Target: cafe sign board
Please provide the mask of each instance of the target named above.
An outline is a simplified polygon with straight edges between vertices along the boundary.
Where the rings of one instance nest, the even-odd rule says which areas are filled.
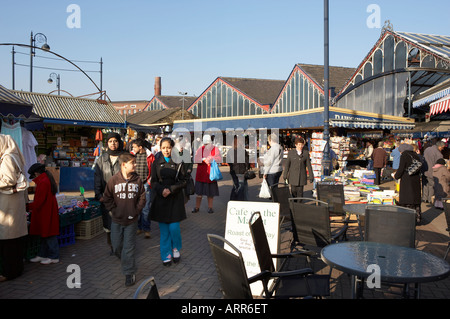
[[[242,254],[248,277],[261,273],[257,257],[254,247],[249,225],[250,218],[254,212],[260,212],[264,225],[270,249],[272,254],[279,253],[279,218],[280,204],[271,202],[230,201],[229,200],[227,207],[225,238],[240,250]],[[259,281],[251,285],[253,295],[260,295],[263,287]],[[274,258],[274,264],[276,268],[276,261]]]

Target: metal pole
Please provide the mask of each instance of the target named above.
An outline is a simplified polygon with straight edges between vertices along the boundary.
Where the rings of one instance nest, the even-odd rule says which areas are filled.
[[[60,95],[60,89],[61,85],[60,80],[60,76],[58,73],[57,78],[57,83],[58,95]]]
[[[103,66],[102,57],[100,60],[100,98],[102,97],[103,91],[102,87],[103,79]]]
[[[15,52],[14,47],[13,45],[12,52],[12,90],[15,90]]]
[[[325,96],[324,103],[324,139],[326,143],[323,156],[323,172],[327,177],[330,173],[331,162],[330,159],[329,143],[330,139],[329,128],[329,0],[324,0],[324,92]]]
[[[408,118],[411,118],[411,96],[412,98],[411,91],[411,72],[408,72],[409,77],[408,84]]]
[[[32,92],[32,88],[33,70],[33,32],[31,32],[30,43],[30,92]]]

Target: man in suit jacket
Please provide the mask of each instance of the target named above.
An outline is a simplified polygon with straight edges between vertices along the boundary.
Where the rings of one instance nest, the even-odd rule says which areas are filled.
[[[296,148],[288,152],[287,159],[283,175],[283,178],[288,181],[288,182],[291,187],[291,193],[293,197],[303,197],[303,189],[307,182],[308,177],[306,168],[308,169],[309,175],[309,179],[311,183],[314,181],[314,177],[309,154],[308,150],[304,148],[305,144],[305,140],[301,137],[295,139],[294,143]]]

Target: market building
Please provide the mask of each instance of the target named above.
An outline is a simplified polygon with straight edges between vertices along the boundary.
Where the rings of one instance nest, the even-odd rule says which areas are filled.
[[[95,162],[95,150],[101,146],[104,134],[111,131],[124,132],[126,128],[125,121],[116,111],[110,102],[103,100],[98,100],[20,91],[6,90],[18,99],[26,102],[24,106],[33,111],[30,116],[3,117],[2,129],[8,124],[9,132],[16,130],[26,130],[32,132],[35,142],[37,160],[46,164],[47,168],[51,170],[59,186],[60,191],[79,191],[81,187],[87,190],[93,190],[93,166]],[[7,108],[13,112],[14,108]]]

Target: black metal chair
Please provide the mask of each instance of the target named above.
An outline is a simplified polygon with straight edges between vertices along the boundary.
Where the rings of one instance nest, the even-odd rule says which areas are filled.
[[[365,213],[365,229],[364,240],[372,242],[383,243],[413,248],[416,248],[416,210],[394,205],[367,205]],[[409,298],[409,293],[410,289],[409,284],[399,285],[383,282],[382,285],[390,287],[401,287],[403,291],[399,294],[404,298]],[[358,288],[358,295],[362,297],[362,293],[364,285],[362,281],[357,278]],[[413,290],[416,298],[420,295],[419,285],[415,283]]]
[[[281,220],[280,224],[282,224],[285,219],[290,220],[291,218],[291,214],[289,205],[289,201],[288,199],[292,197],[291,194],[289,185],[281,183],[277,183],[279,184],[272,185],[270,188],[271,193],[272,197],[272,201],[280,204],[280,214]]]
[[[249,224],[256,253],[261,272],[268,271],[277,279],[273,286],[274,291],[278,288],[276,292],[277,296],[283,295],[291,297],[321,297],[330,295],[330,275],[319,275],[313,274],[311,268],[298,269],[287,271],[276,271],[273,260],[273,258],[287,260],[292,258],[310,255],[306,252],[302,252],[281,254],[272,254],[269,245],[260,212],[254,212],[250,219]],[[279,269],[283,269],[282,265]]]
[[[153,276],[147,278],[140,284],[135,293],[133,299],[160,299],[155,280]]]
[[[270,277],[270,273],[267,272],[248,278],[241,252],[237,248],[224,238],[220,236],[212,234],[208,234],[207,236],[221,288],[224,299],[253,299],[250,284]],[[225,249],[225,244],[229,249]]]
[[[214,259],[215,265],[224,299],[253,299],[253,295],[249,284],[259,281],[262,283],[264,292],[261,297],[269,299],[273,299],[295,297],[285,293],[286,288],[280,285],[274,289],[269,289],[268,285],[269,281],[276,274],[269,271],[264,271],[248,279],[242,254],[235,246],[224,238],[218,235],[208,234],[207,236],[211,250]],[[310,274],[312,270],[302,270],[295,274],[293,278]]]
[[[328,209],[328,204],[325,202],[309,198],[298,197],[289,199],[291,211],[293,217],[294,231],[296,232],[297,242],[293,242],[292,250],[299,246],[306,250],[315,251],[315,255],[318,256],[322,248],[329,244],[344,240],[346,240],[346,233],[348,228],[348,224],[343,224],[341,228],[336,228],[333,233],[331,230],[330,213]]]
[[[443,206],[444,204],[444,212],[447,224],[447,228],[446,231],[449,232],[449,237],[450,235],[450,203],[444,201]],[[448,255],[450,248],[450,240],[449,240],[446,252],[444,256],[444,259],[446,259]]]
[[[293,239],[296,240],[295,236],[297,235],[292,231],[293,225],[292,220],[292,216],[289,205],[289,200],[292,196],[291,194],[289,185],[284,183],[279,183],[271,186],[270,189],[273,203],[280,203],[280,229],[292,233]]]
[[[365,231],[364,240],[374,242],[383,243],[414,248],[416,247],[415,241],[416,235],[415,210],[395,205],[368,205],[365,212]]]
[[[345,204],[344,185],[342,184],[317,183],[317,199],[324,202],[328,203],[328,207],[331,217],[336,217],[340,218],[332,221],[336,222],[348,224],[349,222],[349,215],[344,211],[343,207]]]

